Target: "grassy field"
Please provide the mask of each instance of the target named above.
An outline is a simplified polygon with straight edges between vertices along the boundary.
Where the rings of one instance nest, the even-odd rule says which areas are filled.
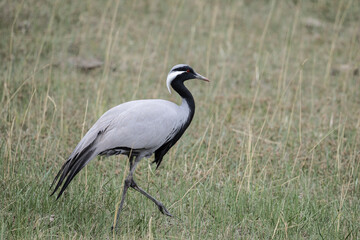
[[[270,1],[130,1],[110,0],[106,1],[36,0],[18,1],[2,0],[0,4],[0,112],[0,239],[112,239],[360,239],[360,27],[360,2],[356,0]],[[197,81],[186,82],[197,104],[194,120],[185,134],[167,155],[158,170],[150,164],[152,159],[144,159],[138,166],[135,177],[139,185],[163,202],[175,218],[163,216],[153,203],[135,191],[129,189],[118,233],[109,231],[120,199],[124,177],[128,170],[127,157],[95,158],[74,180],[61,199],[49,196],[49,187],[55,175],[87,129],[109,108],[129,100],[148,98],[161,98],[180,103],[180,98],[175,94],[169,95],[165,83],[167,73],[176,63],[188,63],[198,72],[211,80],[210,84]],[[90,70],[90,59],[100,60],[99,67]]]

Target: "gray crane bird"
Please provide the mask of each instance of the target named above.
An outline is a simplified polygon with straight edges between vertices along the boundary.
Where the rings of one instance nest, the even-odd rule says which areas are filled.
[[[155,156],[153,163],[157,164],[156,170],[161,163],[164,156],[174,144],[178,141],[190,124],[193,118],[195,110],[195,104],[193,96],[190,92],[184,85],[184,81],[192,79],[197,79],[209,82],[207,78],[197,73],[188,65],[182,64],[178,64],[172,68],[167,77],[167,88],[171,94],[170,86],[182,97],[182,103],[180,106],[172,102],[160,99],[155,99],[137,100],[124,103],[112,108],[103,114],[80,141],[68,159],[63,165],[53,181],[51,185],[51,190],[55,184],[55,188],[51,195],[60,190],[56,199],[60,197],[73,179],[85,165],[98,155],[107,156],[123,154],[128,156],[130,164],[130,171],[124,183],[121,202],[118,208],[117,215],[114,227],[116,227],[125,199],[128,188],[130,187],[144,195],[155,203],[161,212],[168,216],[172,216],[162,203],[153,197],[137,185],[133,178],[136,166],[143,157],[149,158],[154,152]]]

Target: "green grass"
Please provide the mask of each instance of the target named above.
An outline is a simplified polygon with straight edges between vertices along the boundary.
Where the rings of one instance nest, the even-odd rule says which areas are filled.
[[[350,239],[360,239],[360,195],[359,191],[360,155],[360,42],[359,38],[360,6],[358,1],[345,0],[289,1],[94,1],[15,1],[5,0],[0,3],[0,112],[0,239],[54,238],[97,239]],[[181,103],[177,94],[169,95],[165,85],[167,72],[177,63],[188,63],[198,72],[212,80],[210,84],[190,80],[187,85],[194,95],[197,107],[194,119],[187,132],[166,156],[160,168],[156,170],[150,159],[144,159],[138,166],[135,177],[139,185],[163,202],[175,218],[163,216],[151,201],[134,191],[129,190],[118,233],[110,232],[128,165],[126,157],[97,158],[82,170],[59,201],[49,195],[49,187],[55,175],[87,129],[109,108],[126,101],[145,98],[162,98]],[[102,67],[89,71],[80,70],[70,64],[68,58],[75,57],[96,57],[105,63]]]

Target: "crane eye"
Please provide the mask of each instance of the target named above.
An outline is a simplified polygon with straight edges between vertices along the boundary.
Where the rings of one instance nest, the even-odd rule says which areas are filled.
[[[185,71],[189,73],[191,71],[189,69]]]

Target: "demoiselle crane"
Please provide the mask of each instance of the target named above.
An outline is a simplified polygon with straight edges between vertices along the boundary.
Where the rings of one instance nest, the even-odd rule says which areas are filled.
[[[184,85],[184,81],[191,79],[209,80],[203,76],[195,72],[190,66],[183,64],[178,64],[172,68],[167,77],[167,88],[171,94],[170,85],[182,98],[182,103],[180,106],[172,102],[160,99],[151,99],[131,101],[119,105],[105,112],[90,129],[78,144],[68,159],[63,165],[52,183],[51,188],[55,185],[52,195],[61,187],[57,199],[61,196],[70,183],[80,170],[91,160],[98,155],[106,156],[123,154],[128,156],[130,164],[130,171],[124,183],[121,202],[118,208],[115,226],[116,227],[125,199],[128,188],[130,187],[141,193],[154,202],[162,213],[168,216],[172,216],[162,203],[153,197],[137,185],[133,178],[136,166],[142,158],[151,156],[155,152],[155,158],[153,163],[157,163],[157,169],[161,163],[164,156],[169,150],[180,138],[188,127],[193,118],[195,110],[195,104],[193,96],[190,92]]]

